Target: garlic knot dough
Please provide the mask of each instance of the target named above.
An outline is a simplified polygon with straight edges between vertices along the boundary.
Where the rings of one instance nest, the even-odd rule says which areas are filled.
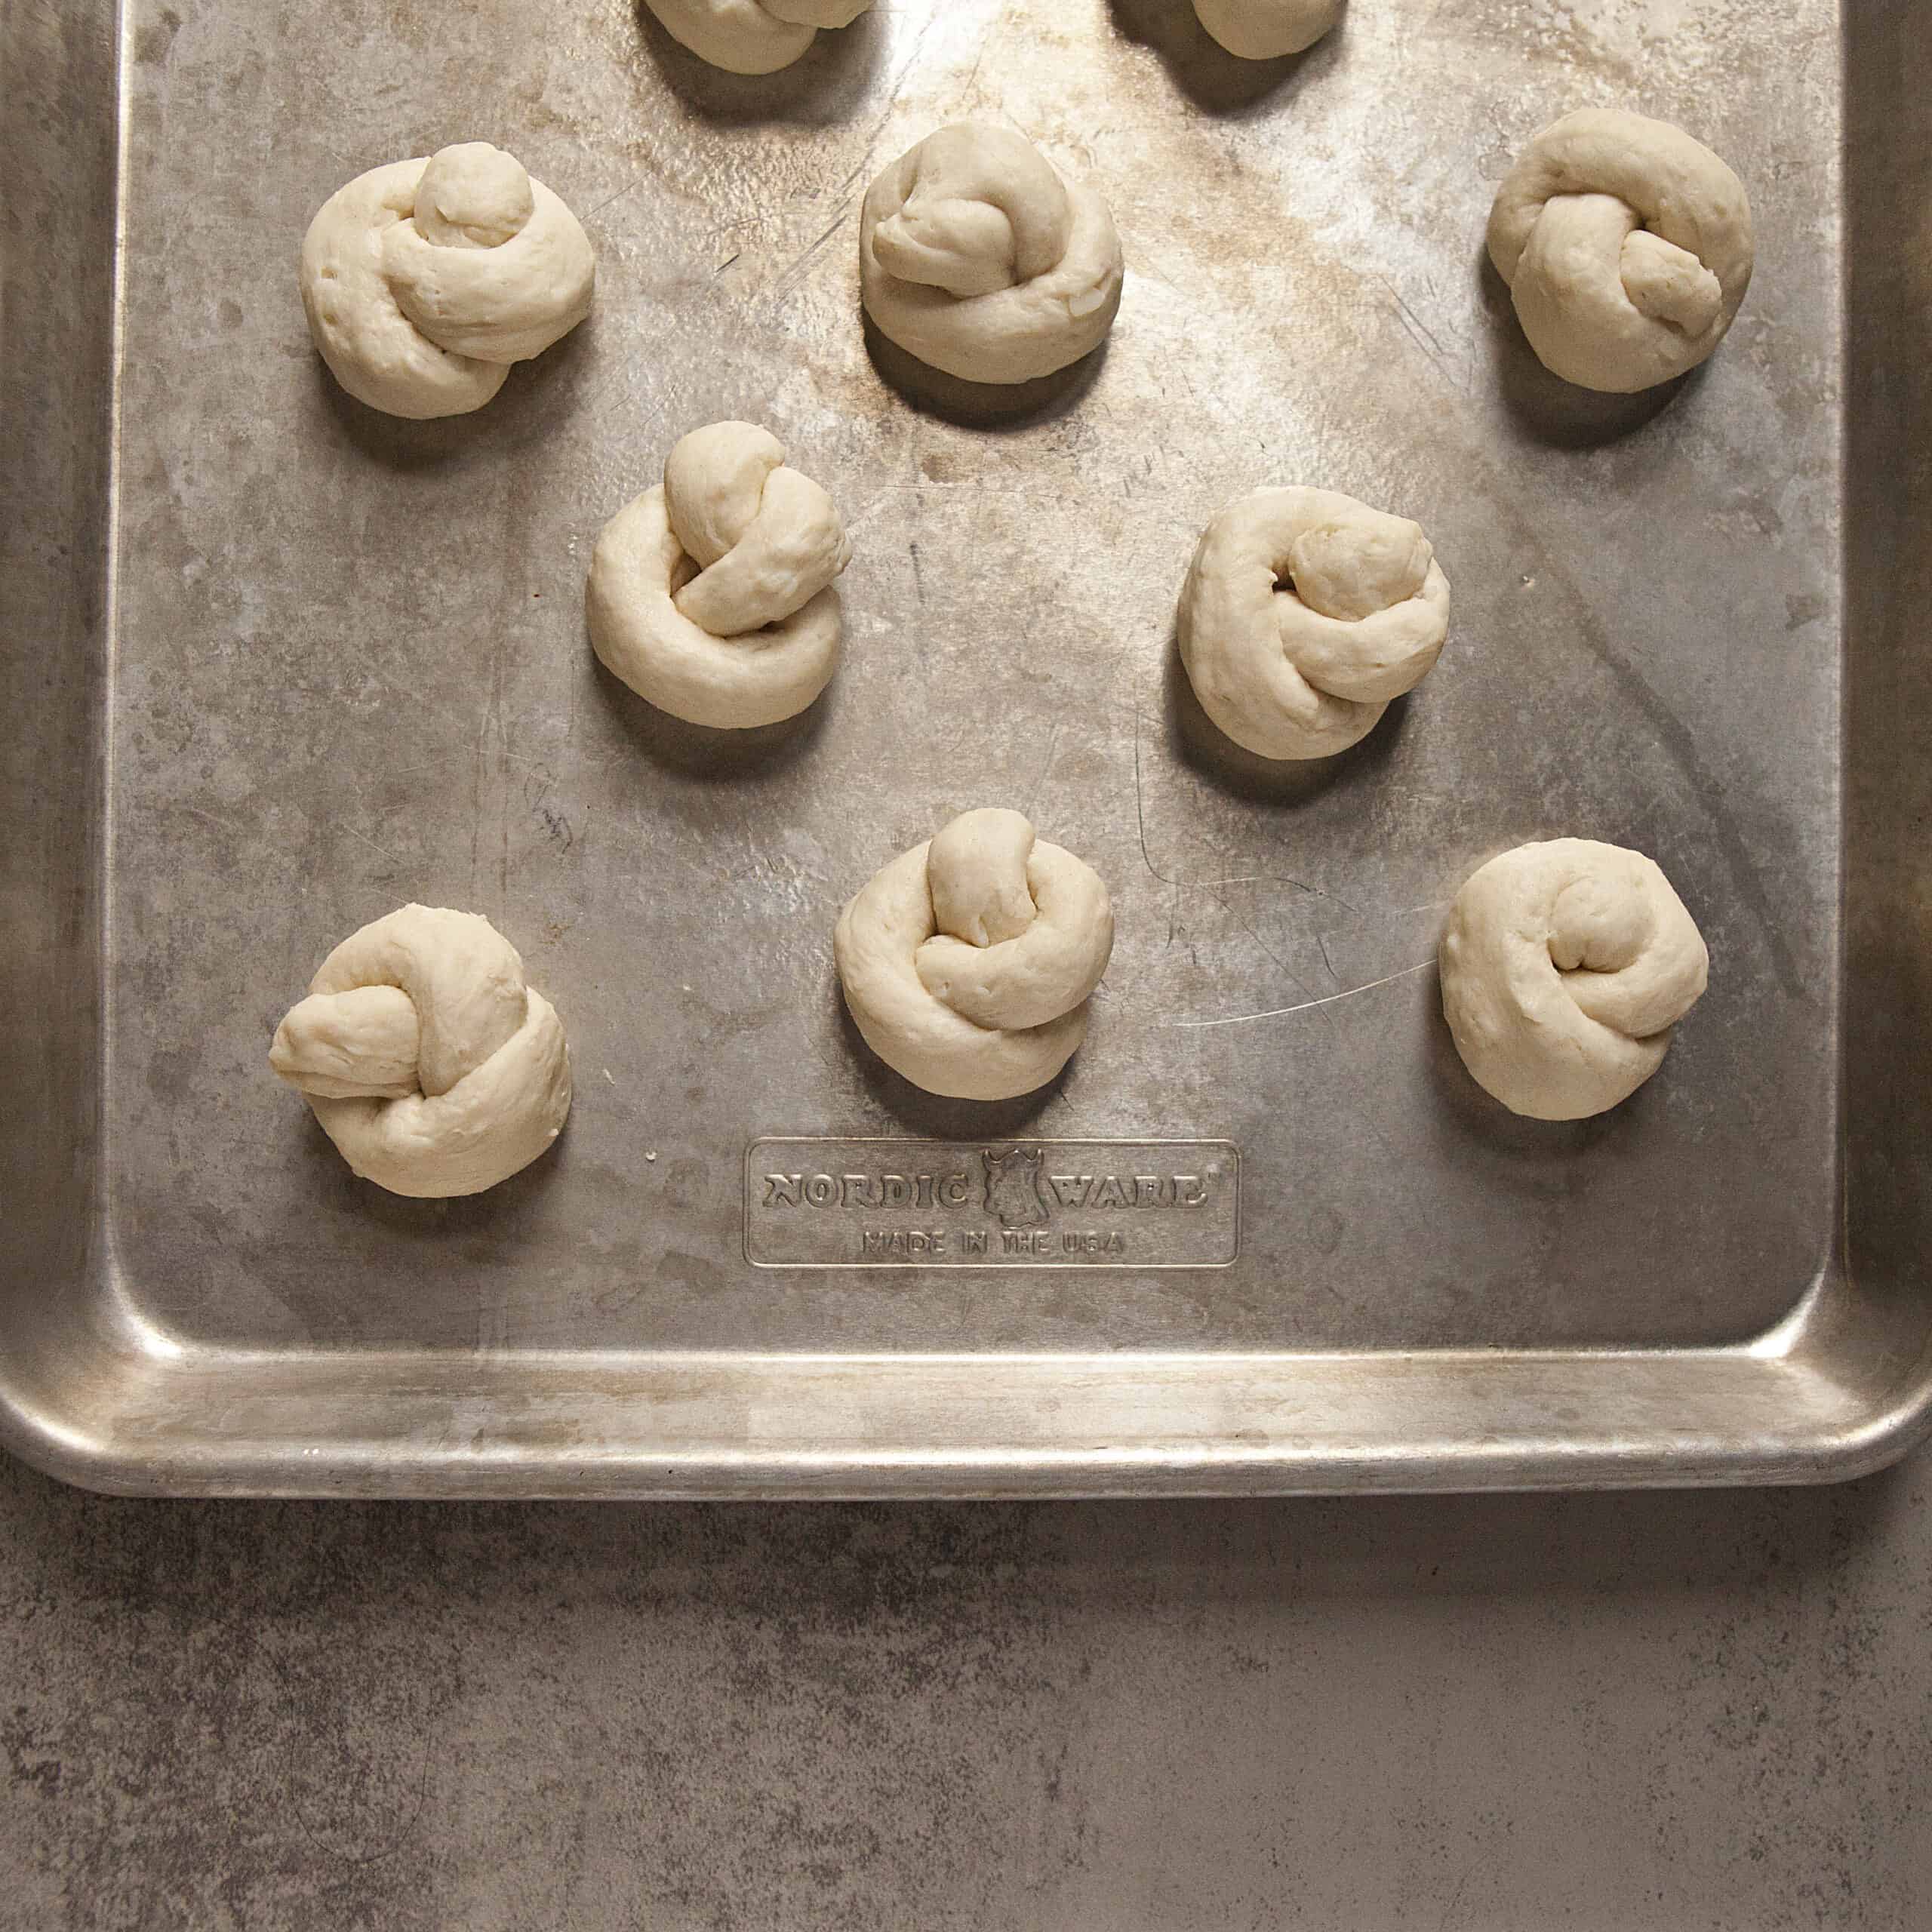
[[[886,865],[844,909],[835,931],[835,955],[845,999],[863,1037],[875,1053],[915,1084],[937,1094],[984,1101],[1014,1097],[1043,1086],[1064,1067],[1086,1035],[1088,998],[1105,973],[1114,940],[1112,906],[1101,879],[1077,857],[1041,839],[1020,812],[985,808],[961,814],[935,837]]]
[[[1305,51],[1331,30],[1340,17],[1344,0],[1195,0],[1195,10],[1205,29],[1226,51],[1239,57],[1259,61]]]
[[[315,346],[343,389],[368,406],[398,417],[424,420],[479,409],[500,389],[512,364],[540,355],[589,314],[595,285],[595,257],[584,231],[565,205],[509,155],[485,143],[467,143],[368,171],[335,192],[312,219],[303,245],[298,278]]]
[[[1748,195],[1736,174],[1713,152],[1671,125],[1621,110],[1586,109],[1566,115],[1535,136],[1497,192],[1487,230],[1488,254],[1512,294],[1525,336],[1543,363],[1562,379],[1599,392],[1632,393],[1671,380],[1706,360],[1729,330],[1749,285],[1755,255]]]
[[[413,903],[361,929],[334,949],[314,977],[309,994],[280,1023],[269,1052],[272,1070],[305,1095],[321,1126],[355,1173],[398,1195],[420,1198],[459,1197],[487,1190],[532,1162],[555,1141],[571,1106],[571,1080],[563,1030],[553,1008],[527,983],[520,955],[482,917]]]
[[[1335,491],[1294,487],[1260,488],[1225,506],[1201,537],[1180,598],[1179,645],[1192,684],[1209,717],[1234,742],[1264,757],[1283,760],[1317,758],[1341,752],[1367,734],[1393,699],[1416,686],[1435,665],[1447,636],[1450,586],[1420,527]]]
[[[1444,1013],[1467,1070],[1486,1091],[1516,1114],[1552,1121],[1586,1118],[1618,1105],[1661,1066],[1674,1028],[1706,989],[1709,954],[1695,923],[1660,868],[1644,854],[1596,841],[1567,838],[1523,845],[1487,863],[1467,880],[1455,899],[1439,954]]]
[[[964,380],[997,385],[1023,383],[1066,368],[1097,347],[1111,328],[1119,305],[1124,271],[1121,243],[1106,205],[1093,189],[1064,181],[1050,162],[1020,135],[998,126],[961,122],[938,130],[888,167],[872,185],[863,204],[860,231],[863,306],[884,335],[928,365]]]
[[[660,709],[699,725],[740,729],[777,722],[806,709],[836,672],[841,649],[841,612],[833,582],[850,562],[851,545],[829,495],[815,481],[785,465],[785,447],[768,431],[749,423],[725,421],[690,432],[672,449],[662,485],[634,500],[604,528],[593,553],[588,587],[589,629],[597,655],[613,673]]]
[[[822,29],[843,29],[871,8],[872,0],[646,0],[650,9],[673,38],[709,64],[740,75],[759,75],[778,71],[804,56]]]

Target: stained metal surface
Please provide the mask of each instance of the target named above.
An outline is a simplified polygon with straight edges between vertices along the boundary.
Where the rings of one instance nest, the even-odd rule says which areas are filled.
[[[1883,1461],[1918,1431],[1927,1390],[1919,1157],[1927,1044],[1913,720],[1923,718],[1924,256],[1884,240],[1918,205],[1908,7],[1832,9],[1483,4],[1449,12],[1355,0],[1343,31],[1299,60],[1253,69],[1219,56],[1180,0],[908,5],[877,11],[769,81],[710,74],[617,0],[558,19],[493,3],[463,23],[374,4],[318,19],[134,3],[127,27],[123,313],[112,335],[112,51],[83,9],[17,9],[3,31],[72,111],[6,125],[8,155],[45,155],[18,232],[63,233],[57,265],[9,236],[8,374],[45,426],[5,444],[12,518],[38,534],[8,662],[21,694],[8,897],[35,943],[6,969],[33,1044],[8,1147],[14,1246],[0,1315],[6,1438],[61,1474],[119,1488],[471,1494],[979,1494],[1582,1484],[1817,1478]],[[272,1025],[336,938],[409,897],[484,912],[515,943],[571,1032],[579,1103],[555,1155],[475,1201],[408,1203],[357,1184],[264,1063]],[[841,504],[855,537],[844,672],[798,726],[740,743],[672,724],[600,672],[583,632],[582,574],[595,534],[687,427],[729,414],[767,422]],[[932,1101],[871,1061],[841,1014],[829,963],[832,916],[877,864],[974,803],[1017,804],[1108,878],[1121,935],[1088,1046],[1044,1095],[997,1109]],[[601,254],[597,313],[476,417],[420,426],[374,417],[334,389],[306,340],[291,263],[312,208],[362,167],[475,137],[509,145],[579,212]],[[1566,107],[1621,102],[1683,122],[1738,168],[1758,214],[1758,280],[1721,355],[1672,393],[1590,398],[1543,375],[1480,259],[1487,199],[1521,140]],[[1714,981],[1657,1080],[1615,1114],[1572,1128],[1513,1121],[1466,1081],[1438,1016],[1432,956],[1446,901],[1489,852],[1564,832],[1639,845],[1664,865],[1710,940]],[[1337,487],[1422,521],[1456,589],[1443,664],[1354,754],[1283,778],[1215,740],[1174,665],[1173,600],[1198,529],[1230,495],[1290,480]],[[1019,415],[926,389],[860,325],[853,225],[870,174],[934,124],[968,113],[1008,118],[1109,192],[1130,261],[1122,318],[1104,355]],[[1198,1265],[847,1268],[748,1238],[754,1143],[885,1138],[980,1150],[1128,1142],[1150,1151],[1119,1185],[1044,1199],[1051,1236],[1126,1239],[1136,1181],[1175,1182],[1203,1140],[1238,1150],[1239,1254]],[[864,1258],[863,1192],[838,1238]]]

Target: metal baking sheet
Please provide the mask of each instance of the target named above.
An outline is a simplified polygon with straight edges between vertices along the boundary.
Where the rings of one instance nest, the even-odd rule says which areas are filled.
[[[448,10],[361,0],[318,14],[216,0],[131,0],[119,27],[78,0],[6,10],[5,407],[9,1082],[0,1428],[20,1454],[82,1483],[148,1491],[611,1496],[1201,1492],[1797,1480],[1850,1474],[1899,1453],[1927,1415],[1927,57],[1909,3],[1352,0],[1343,28],[1302,59],[1251,67],[1220,56],[1179,0],[899,0],[763,82],[703,70],[627,0]],[[485,912],[515,943],[569,1028],[579,1098],[553,1156],[474,1201],[404,1201],[355,1181],[264,1062],[272,1026],[337,938],[411,897]],[[797,727],[736,740],[678,726],[601,673],[584,636],[582,580],[594,535],[688,426],[732,414],[768,423],[842,505],[855,539],[843,675]],[[972,804],[1017,804],[1108,878],[1121,934],[1088,1044],[1060,1082],[1009,1106],[935,1102],[881,1068],[841,1017],[829,955],[835,910],[878,864]],[[361,168],[475,137],[508,144],[580,211],[601,254],[595,315],[476,416],[424,425],[374,416],[333,386],[306,341],[292,268],[309,213]],[[1522,140],[1561,110],[1628,103],[1694,128],[1739,168],[1758,214],[1758,278],[1719,356],[1672,391],[1594,398],[1543,375],[1480,257],[1488,198]],[[1432,957],[1447,900],[1488,853],[1560,832],[1634,844],[1663,863],[1711,942],[1714,981],[1657,1080],[1609,1116],[1554,1128],[1506,1116],[1466,1078],[1440,1020]],[[1454,584],[1454,630],[1439,670],[1352,755],[1281,774],[1241,760],[1206,728],[1175,666],[1174,598],[1200,528],[1234,494],[1291,480],[1333,486],[1419,518]],[[1121,321],[1103,355],[1017,411],[925,389],[863,331],[855,293],[856,209],[877,168],[946,118],[1007,120],[1110,195],[1130,261]]]

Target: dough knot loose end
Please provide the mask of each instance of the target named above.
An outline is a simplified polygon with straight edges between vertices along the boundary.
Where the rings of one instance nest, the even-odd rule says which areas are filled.
[[[1226,506],[1211,522],[1199,543],[1181,598],[1178,638],[1188,676],[1209,718],[1234,742],[1264,757],[1286,760],[1326,757],[1349,748],[1371,730],[1392,700],[1417,686],[1435,665],[1447,638],[1450,586],[1420,527],[1334,491],[1295,487],[1258,489]]]
[[[961,814],[934,838],[887,865],[844,909],[834,935],[838,969],[848,1004],[867,1044],[905,1077],[929,1091],[954,1097],[997,1100],[1030,1092],[1055,1077],[1085,1037],[1088,1000],[1106,970],[1114,938],[1111,903],[1099,876],[1075,855],[1040,839],[1020,813],[986,808]]]
[[[938,130],[883,171],[868,192],[861,214],[861,290],[866,309],[883,334],[927,365],[967,380],[1011,385],[1051,374],[1077,361],[1103,340],[1118,312],[1124,271],[1120,242],[1106,204],[1092,189],[1065,182],[1048,161],[1020,135],[998,126],[961,122]]]
[[[672,449],[661,485],[636,498],[605,527],[593,553],[587,596],[590,635],[599,658],[613,673],[658,707],[694,724],[740,729],[779,721],[806,709],[828,684],[840,660],[842,622],[834,581],[850,561],[851,547],[831,497],[817,483],[784,464],[784,446],[757,425],[727,421],[690,432]]]
[[[1633,392],[1668,381],[1705,361],[1729,331],[1749,286],[1755,257],[1749,198],[1737,174],[1712,150],[1670,125],[1622,110],[1589,109],[1572,113],[1543,130],[1531,142],[1498,191],[1488,228],[1488,253],[1511,293],[1524,332],[1541,361],[1563,379],[1600,392]]]
[[[1599,841],[1569,838],[1522,845],[1490,861],[1466,881],[1454,904],[1440,952],[1444,1011],[1464,1064],[1483,1088],[1515,1113],[1546,1121],[1586,1118],[1619,1104],[1658,1070],[1675,1026],[1703,993],[1708,980],[1708,952],[1696,924],[1660,868],[1645,855]]]
[[[299,281],[313,340],[339,384],[361,401],[390,414],[418,420],[463,414],[482,407],[500,390],[511,364],[540,355],[588,315],[594,291],[595,258],[588,239],[569,208],[509,155],[485,143],[468,143],[368,171],[338,190],[314,217],[303,244]]]
[[[570,1109],[572,1088],[565,1035],[554,1008],[527,983],[519,955],[479,915],[411,904],[362,928],[334,949],[275,1033],[269,1057],[273,1071],[306,1097],[320,1124],[355,1171],[395,1194],[444,1198],[482,1192],[528,1165],[555,1141]]]

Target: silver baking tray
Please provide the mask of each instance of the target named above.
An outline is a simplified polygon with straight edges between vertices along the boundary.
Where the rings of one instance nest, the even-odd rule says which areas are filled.
[[[897,0],[766,82],[703,71],[631,5],[284,7],[42,0],[5,9],[4,383],[5,1207],[0,1435],[27,1460],[85,1484],[155,1493],[632,1497],[1212,1493],[1780,1481],[1847,1476],[1897,1456],[1927,1423],[1932,1048],[1931,545],[1931,66],[1912,0],[1682,7],[1352,0],[1343,29],[1300,60],[1248,68],[1210,48],[1182,0]],[[421,1204],[355,1182],[264,1060],[272,1024],[336,939],[411,897],[485,912],[515,942],[569,1027],[579,1099],[555,1154],[483,1198]],[[594,534],[688,426],[731,414],[768,422],[841,502],[855,537],[844,672],[800,726],[741,741],[679,728],[602,675],[584,636],[582,580]],[[922,1097],[870,1058],[841,1014],[829,946],[835,909],[877,866],[971,804],[1015,804],[1109,879],[1121,934],[1089,1042],[1063,1081],[1026,1103],[981,1108]],[[307,343],[292,269],[312,209],[365,167],[475,136],[509,144],[581,214],[601,255],[595,316],[477,416],[420,426],[375,417],[334,389]],[[1543,375],[1479,257],[1488,198],[1524,137],[1571,106],[1615,102],[1682,122],[1737,165],[1756,204],[1759,269],[1743,318],[1715,361],[1671,392],[1593,398]],[[1174,598],[1198,530],[1231,495],[1289,480],[1333,486],[1420,518],[1454,583],[1455,628],[1439,671],[1352,755],[1281,775],[1240,761],[1205,728],[1174,665]],[[1634,844],[1662,862],[1710,940],[1714,981],[1657,1078],[1615,1113],[1578,1126],[1515,1121],[1466,1078],[1441,1022],[1432,959],[1446,901],[1488,853],[1558,832]],[[1121,321],[1096,366],[1007,408],[927,389],[863,334],[855,297],[855,212],[875,169],[945,118],[1005,118],[1109,192],[1131,263]]]

